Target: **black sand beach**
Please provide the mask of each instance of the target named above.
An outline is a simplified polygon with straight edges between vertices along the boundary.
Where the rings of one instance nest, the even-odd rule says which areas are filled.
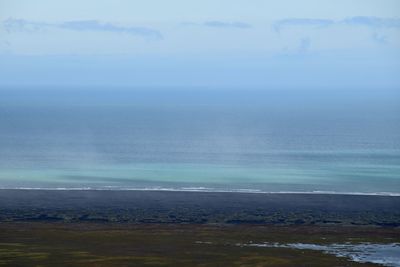
[[[180,192],[144,191],[46,190],[0,190],[0,221],[4,222],[17,221],[27,221],[94,222],[164,223],[210,223],[233,224],[262,224],[285,225],[351,225],[400,226],[400,197],[388,196],[346,195],[312,194],[268,194],[234,193]]]

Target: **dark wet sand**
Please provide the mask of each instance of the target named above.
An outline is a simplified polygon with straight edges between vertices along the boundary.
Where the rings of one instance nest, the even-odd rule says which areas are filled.
[[[180,192],[146,191],[66,191],[32,190],[0,190],[0,221],[20,221],[113,222],[146,223],[201,223],[248,224],[301,225],[353,225],[400,226],[400,197],[384,196],[303,194],[272,194],[226,193]]]

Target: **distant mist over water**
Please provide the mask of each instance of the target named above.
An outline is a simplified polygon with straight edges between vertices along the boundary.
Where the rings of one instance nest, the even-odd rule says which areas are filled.
[[[210,190],[249,192],[346,192],[395,194],[400,193],[400,93],[393,90],[340,90],[289,90],[161,89],[28,89],[14,88],[0,90],[0,188],[66,188],[168,190]]]

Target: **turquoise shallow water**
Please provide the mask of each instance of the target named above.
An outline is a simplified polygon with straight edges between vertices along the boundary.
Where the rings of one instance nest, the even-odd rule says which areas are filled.
[[[400,98],[397,92],[360,94],[360,92],[296,92],[224,91],[134,90],[18,90],[0,90],[0,188],[139,189],[264,192],[292,192],[369,193],[400,194]]]

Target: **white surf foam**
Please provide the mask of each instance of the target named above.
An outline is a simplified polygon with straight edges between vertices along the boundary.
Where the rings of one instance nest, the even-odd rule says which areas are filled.
[[[0,190],[29,190],[70,191],[91,191],[89,190],[98,191],[159,191],[182,192],[199,192],[222,193],[243,193],[266,194],[310,194],[333,195],[354,195],[377,196],[392,196],[396,197],[400,196],[400,193],[394,192],[351,192],[329,191],[264,191],[257,189],[246,188],[232,189],[223,189],[204,187],[184,187],[180,188],[166,187],[125,187],[107,186],[102,187],[0,187]]]

